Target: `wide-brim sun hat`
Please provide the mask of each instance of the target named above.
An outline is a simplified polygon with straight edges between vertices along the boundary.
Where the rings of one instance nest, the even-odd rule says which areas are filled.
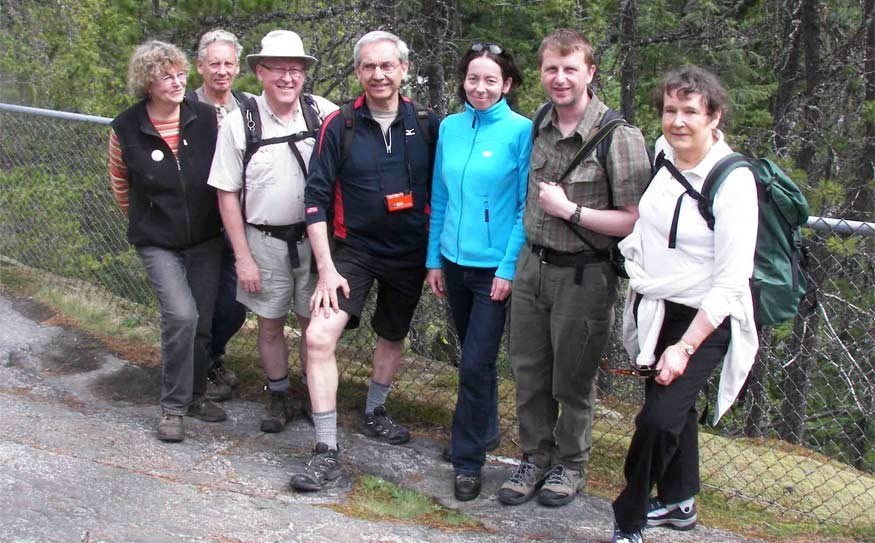
[[[307,54],[304,48],[302,40],[298,34],[294,32],[286,30],[274,30],[265,35],[261,41],[262,48],[260,53],[247,55],[246,60],[247,64],[252,72],[256,73],[256,65],[266,58],[279,58],[299,60],[304,61],[308,67],[315,63],[317,59]]]

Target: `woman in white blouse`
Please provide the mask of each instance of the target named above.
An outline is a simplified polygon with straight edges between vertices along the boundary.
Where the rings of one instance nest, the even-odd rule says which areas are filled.
[[[752,173],[745,168],[735,169],[713,197],[714,230],[707,226],[689,189],[700,192],[706,176],[717,161],[732,152],[719,128],[729,99],[717,76],[693,65],[669,72],[655,92],[655,106],[660,113],[663,136],[655,143],[659,169],[639,204],[639,218],[632,233],[620,245],[630,277],[624,320],[624,344],[639,368],[649,368],[655,374],[647,379],[645,403],[636,419],[636,428],[625,462],[626,487],[613,503],[615,522],[613,542],[640,542],[642,527],[662,525],[688,531],[696,525],[695,497],[700,488],[698,458],[696,399],[714,369],[724,360],[716,412],[718,420],[735,399],[752,364],[758,346],[749,283],[752,272],[758,220],[756,186]],[[650,498],[652,486],[657,487],[657,498]],[[685,178],[690,187],[685,187],[677,177]]]

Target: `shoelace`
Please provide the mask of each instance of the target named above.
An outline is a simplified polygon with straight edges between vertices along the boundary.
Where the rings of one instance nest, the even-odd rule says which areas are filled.
[[[517,484],[522,484],[528,479],[530,479],[536,468],[533,464],[526,462],[520,464],[519,468],[513,473],[510,479],[513,482]]]
[[[465,474],[461,474],[457,476],[457,480],[460,482],[476,482],[476,477],[472,475]]]
[[[551,485],[562,484],[567,481],[568,478],[564,467],[560,465],[558,467],[551,471],[545,483],[546,484]]]

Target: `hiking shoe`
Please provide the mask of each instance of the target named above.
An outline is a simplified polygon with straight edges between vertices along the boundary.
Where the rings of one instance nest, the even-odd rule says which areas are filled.
[[[498,493],[498,497],[501,502],[510,505],[518,505],[530,500],[541,487],[543,485],[545,470],[528,461],[525,457],[514,472],[501,486]]]
[[[204,397],[208,400],[215,402],[220,402],[230,400],[232,396],[232,388],[224,382],[218,379],[214,371],[210,371],[207,376],[206,387]]]
[[[496,450],[501,444],[501,434],[498,434],[495,438],[491,440],[486,444],[485,451],[486,453]],[[442,459],[447,462],[451,462],[451,442],[443,449],[442,454]]]
[[[228,368],[223,365],[223,360],[219,357],[210,372],[218,382],[223,383],[232,388],[236,388],[239,384],[239,379],[234,371]]]
[[[643,543],[644,541],[642,533],[640,529],[635,530],[631,532],[624,532],[615,526],[613,532],[611,543]]]
[[[166,442],[180,442],[184,440],[183,416],[179,415],[175,415],[167,413],[163,413],[161,419],[158,424],[157,431],[157,436],[159,440]]]
[[[287,391],[271,391],[266,415],[261,419],[260,426],[261,431],[267,433],[277,433],[282,431],[288,422],[292,420],[293,415],[288,396]]]
[[[480,494],[481,488],[481,478],[479,475],[465,474],[456,474],[454,482],[454,492],[455,498],[459,501],[469,501],[474,499]]]
[[[391,420],[384,406],[378,406],[371,415],[365,414],[363,425],[361,431],[366,435],[391,444],[403,444],[410,440],[410,435],[407,429]]]
[[[547,473],[543,486],[538,494],[538,503],[542,505],[556,507],[565,505],[571,502],[577,494],[584,487],[585,481],[581,473],[577,470],[571,469],[561,464],[557,464]]]
[[[697,520],[697,513],[694,498],[690,498],[681,502],[672,504],[664,504],[657,498],[651,498],[647,515],[647,526],[665,526],[684,531],[691,530],[696,526]]]
[[[205,398],[200,398],[192,402],[189,406],[186,413],[189,416],[207,422],[218,422],[226,420],[227,416],[225,411],[221,407]]]
[[[302,491],[317,491],[322,489],[325,483],[338,479],[341,474],[341,466],[339,458],[339,448],[330,449],[327,444],[321,442],[316,444],[310,459],[302,472],[293,474],[290,483],[295,490]]]

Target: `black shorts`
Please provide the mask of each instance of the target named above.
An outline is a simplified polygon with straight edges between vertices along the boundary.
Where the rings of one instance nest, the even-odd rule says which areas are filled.
[[[357,250],[344,243],[337,243],[332,256],[337,272],[346,279],[350,288],[350,299],[345,298],[338,289],[338,300],[340,309],[348,313],[350,318],[346,328],[351,329],[358,327],[362,311],[367,300],[374,279],[378,286],[376,306],[371,324],[375,333],[386,340],[399,341],[406,337],[417,305],[421,295],[426,274],[424,250],[398,257],[378,257]]]

